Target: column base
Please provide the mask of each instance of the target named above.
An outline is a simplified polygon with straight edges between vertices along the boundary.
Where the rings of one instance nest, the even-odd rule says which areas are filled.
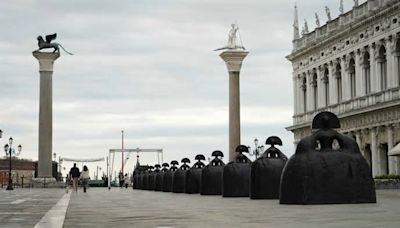
[[[56,181],[57,180],[53,177],[36,177],[38,178],[33,178],[32,181],[34,183],[38,183],[39,185],[39,183],[43,184],[50,183],[55,183]]]

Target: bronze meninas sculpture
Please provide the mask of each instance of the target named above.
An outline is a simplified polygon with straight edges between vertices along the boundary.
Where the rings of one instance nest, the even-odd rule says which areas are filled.
[[[287,162],[282,174],[280,190],[280,204],[321,204],[344,203],[376,203],[376,198],[374,182],[372,177],[370,168],[360,151],[358,146],[354,139],[338,132],[333,129],[340,128],[340,122],[336,115],[330,112],[320,112],[313,120],[312,127],[315,131],[309,136],[304,138],[299,142],[295,153]]]
[[[38,36],[37,38],[38,42],[38,46],[39,48],[35,51],[38,52],[43,49],[47,49],[54,48],[53,53],[59,52],[60,48],[60,47],[67,53],[71,55],[73,55],[74,54],[69,52],[60,44],[55,42],[51,42],[57,38],[57,33],[53,33],[55,34],[46,35],[44,40],[42,36]]]

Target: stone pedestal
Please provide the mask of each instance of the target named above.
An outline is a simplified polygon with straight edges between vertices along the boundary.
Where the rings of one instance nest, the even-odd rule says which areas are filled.
[[[225,62],[227,66],[229,74],[229,161],[233,161],[236,155],[235,149],[240,143],[240,76],[240,72],[243,60],[247,56],[248,52],[241,50],[228,50],[221,53],[220,56]]]
[[[38,159],[38,180],[45,180],[49,181],[53,179],[52,174],[52,78],[54,61],[61,55],[58,53],[46,53],[34,51],[33,56],[39,61],[40,83],[40,93],[39,116],[39,136]]]

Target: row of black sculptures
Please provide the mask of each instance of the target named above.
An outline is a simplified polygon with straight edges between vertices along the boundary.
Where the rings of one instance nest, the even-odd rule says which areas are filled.
[[[186,158],[180,160],[183,164],[178,168],[178,161],[172,161],[170,169],[168,163],[151,167],[147,170],[142,172],[135,171],[133,188],[138,189],[191,194],[199,193],[203,195],[221,195],[225,197],[249,197],[253,199],[280,199],[280,204],[318,204],[341,203],[375,203],[376,199],[374,183],[369,166],[361,154],[357,144],[353,138],[339,133],[332,129],[340,127],[339,119],[332,112],[322,112],[315,116],[312,125],[313,133],[309,136],[302,139],[298,144],[294,155],[289,159],[274,145],[282,145],[282,141],[276,136],[269,137],[266,141],[266,145],[271,145],[260,158],[252,163],[243,153],[248,151],[248,147],[240,144],[236,149],[237,155],[235,160],[225,165],[221,159],[224,154],[220,151],[215,151],[211,154],[214,158],[207,166],[201,161],[206,159],[202,154],[195,157],[196,163],[191,167],[187,164],[191,161]]]

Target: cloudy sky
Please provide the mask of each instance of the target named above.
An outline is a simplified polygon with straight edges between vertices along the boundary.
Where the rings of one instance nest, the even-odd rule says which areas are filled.
[[[220,149],[227,154],[228,142],[228,75],[224,63],[213,50],[226,44],[230,23],[237,22],[240,28],[240,35],[244,45],[250,52],[243,65],[241,75],[241,105],[242,143],[253,147],[253,139],[257,138],[264,142],[268,136],[275,135],[281,137],[284,143],[282,151],[289,155],[293,154],[292,134],[284,129],[291,124],[293,111],[291,71],[291,65],[285,58],[291,51],[294,0],[129,0],[124,1],[88,0],[61,1],[27,0],[2,0],[0,7],[0,86],[0,128],[5,132],[0,143],[6,143],[8,137],[14,137],[15,143],[23,145],[22,157],[37,159],[38,139],[39,76],[37,60],[33,58],[31,52],[36,48],[36,36],[58,32],[57,42],[76,55],[70,56],[64,53],[56,62],[53,77],[53,149],[57,156],[87,158],[107,156],[109,148],[121,148],[120,130],[125,129],[125,148],[164,148],[164,161],[186,157],[192,158],[200,152],[208,157],[213,150]],[[322,24],[326,21],[324,6],[328,4],[334,17],[338,16],[339,0],[297,0],[300,21],[307,19],[311,31],[315,26],[314,12],[319,12]],[[141,154],[141,163],[152,164],[157,161],[154,154]],[[351,10],[353,1],[345,0],[345,10]],[[133,154],[126,167],[130,170],[135,162]],[[71,163],[64,163],[68,170]],[[97,163],[104,168],[105,163]],[[120,164],[119,156],[115,161]]]

